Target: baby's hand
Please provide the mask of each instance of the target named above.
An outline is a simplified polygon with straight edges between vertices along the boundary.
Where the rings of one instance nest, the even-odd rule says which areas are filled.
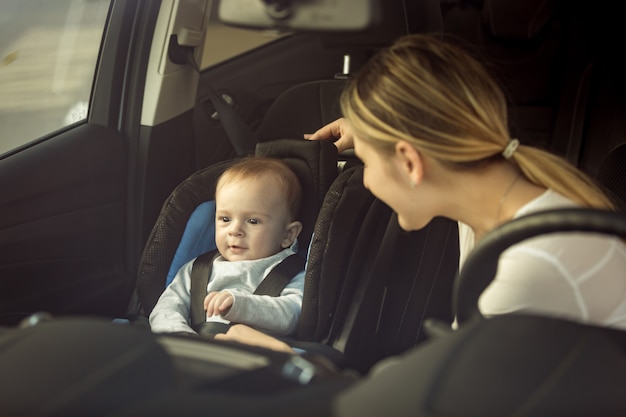
[[[205,297],[204,302],[204,309],[205,309],[207,318],[217,315],[223,315],[227,313],[234,302],[234,299],[231,293],[224,291],[219,292],[211,292]]]

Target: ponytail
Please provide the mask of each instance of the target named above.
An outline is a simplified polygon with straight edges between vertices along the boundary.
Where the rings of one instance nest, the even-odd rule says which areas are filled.
[[[551,189],[584,207],[611,210],[615,210],[615,206],[593,179],[562,158],[543,150],[527,146],[519,146],[518,150],[509,159],[517,164],[522,173],[528,180],[537,185],[546,188]]]
[[[341,100],[342,111],[357,136],[382,151],[391,152],[399,140],[407,141],[424,153],[447,165],[461,169],[472,169],[494,160],[504,158],[517,165],[526,179],[541,187],[551,189],[584,207],[604,209],[616,209],[611,201],[591,179],[565,160],[540,149],[520,145],[517,139],[509,140],[506,98],[500,88],[481,63],[463,50],[434,36],[415,34],[399,38],[392,46],[373,57],[344,91]]]

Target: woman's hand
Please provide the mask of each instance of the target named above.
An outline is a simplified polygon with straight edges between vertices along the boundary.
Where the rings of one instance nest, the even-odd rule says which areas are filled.
[[[243,324],[235,324],[231,326],[226,334],[217,334],[214,339],[236,342],[269,349],[282,352],[293,354],[295,353],[291,347],[285,343],[275,338]]]
[[[340,153],[346,150],[354,147],[353,135],[345,119],[340,118],[317,130],[314,134],[305,134],[304,138],[308,140],[328,140],[338,138],[334,143]]]

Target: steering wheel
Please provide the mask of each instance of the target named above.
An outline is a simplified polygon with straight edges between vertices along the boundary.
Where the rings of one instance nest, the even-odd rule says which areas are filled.
[[[557,232],[591,232],[626,237],[626,216],[620,213],[597,209],[575,208],[565,208],[534,213],[513,220],[504,224],[485,235],[468,257],[454,284],[453,295],[453,304],[459,325],[473,318],[482,317],[478,307],[479,297],[496,276],[499,258],[502,252],[509,247],[526,239],[545,234]]]

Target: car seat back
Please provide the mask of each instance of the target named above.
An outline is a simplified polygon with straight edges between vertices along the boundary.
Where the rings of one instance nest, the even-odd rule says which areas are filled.
[[[333,121],[341,116],[339,105],[339,97],[346,83],[344,79],[326,79],[328,80],[313,81],[297,85],[283,92],[273,103],[257,129],[256,134],[262,142],[276,138],[302,138],[304,133],[312,133],[324,125]]]
[[[182,265],[197,256],[215,248],[214,235],[214,193],[216,182],[221,174],[233,161],[225,161],[195,172],[178,186],[164,203],[157,220],[149,236],[140,260],[138,275],[137,292],[143,315],[149,315],[163,290],[169,283]],[[337,150],[331,143],[284,139],[258,144],[255,155],[281,158],[292,168],[300,180],[303,190],[303,199],[300,212],[303,229],[298,240],[300,253],[306,254],[317,214],[327,190],[337,174]]]
[[[430,316],[452,323],[451,295],[453,279],[458,267],[458,235],[456,222],[441,218],[435,219],[422,230],[411,232],[402,231],[392,210],[363,187],[363,167],[359,165],[346,170],[339,175],[329,190],[318,217],[308,259],[303,306],[298,334],[300,340],[319,342],[344,354],[341,365],[365,373],[374,363],[382,358],[402,352],[427,338],[423,328],[423,319]]]

